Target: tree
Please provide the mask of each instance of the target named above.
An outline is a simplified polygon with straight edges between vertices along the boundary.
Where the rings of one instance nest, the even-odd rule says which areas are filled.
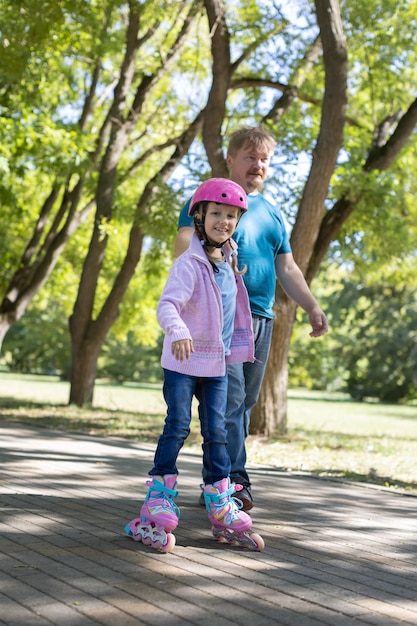
[[[94,312],[95,294],[109,236],[102,228],[112,220],[112,203],[117,177],[117,169],[124,151],[128,146],[129,135],[133,132],[146,104],[146,99],[157,83],[159,74],[166,75],[169,64],[176,58],[198,8],[198,3],[193,3],[188,17],[159,69],[152,75],[148,74],[134,87],[134,68],[140,23],[138,6],[131,6],[130,11],[125,55],[119,81],[112,106],[110,134],[99,174],[96,197],[97,208],[92,237],[82,273],[78,295],[70,321],[70,328],[72,344],[72,365],[70,402],[82,405],[92,401],[98,356],[107,333],[117,317],[119,306],[140,258],[145,233],[144,226],[149,230],[150,205],[157,204],[156,196],[173,172],[201,129],[208,154],[218,175],[226,173],[224,159],[221,155],[221,127],[224,117],[232,70],[238,67],[239,61],[232,67],[229,62],[229,43],[223,4],[214,0],[206,0],[205,4],[208,20],[208,29],[211,34],[213,62],[212,81],[207,102],[181,134],[165,143],[164,148],[175,146],[175,150],[148,181],[138,199],[134,213],[125,257],[108,295],[99,312]],[[132,103],[128,109],[126,104],[131,87],[133,90]],[[255,47],[268,36],[264,33],[260,33]]]
[[[349,241],[363,238],[375,204],[394,189],[401,177],[410,186],[400,162],[408,154],[415,121],[408,91],[414,80],[414,42],[409,31],[416,14],[411,2],[356,2],[354,7],[342,5],[342,17],[335,1],[302,2],[299,15],[288,4],[252,2],[225,3],[220,0],[172,2],[106,0],[100,4],[71,0],[45,7],[45,32],[36,32],[38,1],[27,2],[12,29],[18,37],[38,37],[38,46],[28,46],[17,70],[13,65],[13,46],[9,46],[10,72],[1,88],[0,165],[7,174],[1,181],[2,217],[10,225],[6,245],[1,251],[5,273],[1,280],[6,295],[0,307],[0,338],[19,317],[49,276],[59,256],[76,231],[88,234],[89,242],[71,319],[72,373],[71,402],[82,404],[91,402],[98,356],[105,338],[116,319],[130,282],[149,252],[144,242],[152,241],[158,260],[168,255],[167,241],[175,229],[175,209],[204,176],[227,174],[222,148],[224,135],[241,123],[263,121],[279,139],[274,173],[268,185],[281,201],[292,228],[292,244],[296,259],[311,282],[326,254],[342,253]],[[268,434],[277,428],[285,429],[287,354],[296,309],[278,292],[277,311],[279,317],[267,379],[253,424],[255,429]],[[346,92],[346,50],[342,28],[346,30],[351,63],[349,78],[349,108],[342,145]],[[26,227],[35,224],[32,235],[20,243],[24,229],[14,217],[16,199]],[[310,175],[293,173],[300,157],[311,160]],[[385,180],[381,191],[380,165],[388,164],[391,178]],[[394,206],[385,215],[393,215],[406,196],[398,192]],[[7,1],[0,9],[9,21],[14,2]],[[186,177],[177,174],[179,164],[190,169]],[[185,190],[172,199],[180,181]],[[374,152],[366,155],[374,134]]]
[[[12,69],[5,72],[0,91],[2,111],[2,138],[11,137],[10,146],[3,140],[4,162],[8,174],[0,190],[5,206],[10,206],[10,217],[17,207],[25,220],[23,228],[9,229],[16,222],[7,218],[7,239],[13,243],[15,234],[17,244],[11,252],[4,276],[4,296],[0,306],[0,346],[8,329],[22,316],[32,299],[47,281],[67,243],[74,233],[88,218],[94,206],[94,197],[89,190],[108,124],[100,108],[100,98],[96,99],[96,91],[100,89],[101,99],[114,85],[115,79],[112,70],[105,71],[105,56],[117,55],[118,30],[122,31],[123,21],[119,14],[114,16],[117,3],[109,0],[97,8],[80,0],[66,0],[61,3],[23,2],[17,13],[15,3],[3,3],[4,21],[10,25],[4,61],[4,66]],[[95,133],[96,123],[100,131]]]
[[[374,277],[358,284],[348,284],[340,295],[343,299],[350,294],[349,313],[346,308],[342,311],[349,321],[349,338],[338,354],[345,361],[347,371],[346,390],[354,399],[377,398],[383,402],[394,402],[411,400],[416,397],[417,385],[416,366],[417,362],[416,327],[417,319],[416,292],[406,284],[399,282],[393,273],[382,280],[379,272],[376,283]],[[356,288],[352,294],[352,287]]]
[[[312,342],[301,324],[297,323],[292,337],[289,358],[289,388],[300,387],[348,392],[355,401],[369,399],[392,403],[414,401],[417,396],[417,342],[416,327],[417,317],[416,294],[416,256],[411,254],[400,259],[376,260],[358,264],[348,269],[346,256],[343,264],[326,261],[326,272],[321,272],[315,285],[320,301],[328,314],[332,330],[325,342]],[[301,322],[299,313],[296,321]]]
[[[347,96],[347,53],[345,39],[337,2],[317,0],[316,9],[323,51],[323,60],[325,71],[325,84],[320,127],[316,145],[314,149],[311,167],[305,186],[291,237],[291,243],[295,259],[303,273],[306,273],[318,236],[329,184],[342,142]],[[279,426],[281,432],[285,432],[286,424],[286,396],[288,380],[288,353],[295,316],[296,304],[280,289],[277,295],[275,310],[280,322],[275,325],[271,350],[271,355],[265,376],[264,384],[251,426],[252,431],[271,433]]]
[[[113,201],[120,161],[129,144],[129,140],[143,111],[147,95],[158,80],[160,72],[166,72],[170,63],[176,56],[196,14],[195,2],[191,7],[164,60],[153,72],[143,75],[135,86],[135,65],[138,52],[154,31],[155,25],[140,37],[142,8],[132,1],[129,5],[129,11],[125,51],[120,74],[108,118],[110,127],[107,142],[100,166],[95,196],[96,212],[92,234],[80,281],[78,293],[70,323],[72,358],[70,403],[82,405],[92,401],[98,357],[107,333],[117,318],[120,303],[128,287],[131,278],[140,259],[145,234],[140,224],[141,217],[149,212],[149,206],[159,186],[165,182],[189,147],[199,127],[199,119],[176,140],[176,150],[173,156],[153,177],[146,185],[135,209],[125,257],[101,310],[94,315],[95,297],[99,276],[104,261],[109,235],[106,229],[112,218]],[[173,145],[172,139],[167,145]]]
[[[339,129],[342,119],[343,95],[331,94],[332,85],[339,83],[339,90],[345,78],[344,44],[341,38],[341,24],[334,8],[324,2],[316,1],[317,15],[323,47],[323,53],[326,76],[326,83],[322,109],[322,123],[317,145],[314,149],[311,168],[302,196],[292,234],[291,241],[295,257],[310,283],[317,273],[321,263],[331,244],[340,234],[344,225],[355,209],[363,207],[362,201],[370,196],[369,185],[373,172],[386,170],[393,164],[412,137],[417,121],[416,101],[412,102],[405,113],[398,111],[386,117],[375,127],[368,153],[362,166],[362,175],[359,180],[344,180],[344,190],[339,198],[329,210],[325,211],[324,197],[314,189],[320,175],[320,138]],[[295,307],[282,292],[278,289],[276,309],[279,322],[275,327],[270,358],[261,395],[251,420],[251,432],[269,434],[275,431],[284,433],[286,429],[287,407],[286,399],[288,364],[288,353],[295,312]],[[339,111],[339,118],[333,126],[330,116],[334,105]],[[330,181],[328,169],[321,181],[323,191]],[[400,44],[400,49],[393,51],[391,61],[394,65],[396,56],[405,53]],[[380,102],[380,106],[391,107],[391,103]],[[332,144],[333,148],[337,146],[337,142]],[[329,149],[323,145],[324,151]],[[363,5],[358,11],[364,10]]]

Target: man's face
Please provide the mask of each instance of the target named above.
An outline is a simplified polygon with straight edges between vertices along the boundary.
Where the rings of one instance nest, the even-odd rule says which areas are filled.
[[[265,148],[258,148],[249,144],[245,144],[242,148],[238,150],[234,156],[227,154],[227,164],[229,171],[230,178],[235,182],[241,185],[247,193],[251,193],[256,192],[262,189],[265,180],[267,176],[271,153]]]

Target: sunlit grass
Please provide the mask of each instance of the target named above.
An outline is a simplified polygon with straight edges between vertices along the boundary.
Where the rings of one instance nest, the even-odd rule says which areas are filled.
[[[357,403],[340,394],[328,394],[291,389],[288,401],[288,429],[285,437],[268,439],[250,436],[247,443],[248,465],[272,466],[286,471],[311,473],[324,477],[364,482],[417,493],[417,410],[414,406],[384,405],[375,402]],[[69,384],[52,377],[20,376],[0,373],[0,419],[103,436],[108,435],[124,437],[155,445],[161,432],[165,416],[165,406],[160,385],[109,385],[99,381],[95,388],[93,408],[89,410],[68,406]],[[201,439],[198,420],[194,406],[191,434],[185,446],[201,454]]]

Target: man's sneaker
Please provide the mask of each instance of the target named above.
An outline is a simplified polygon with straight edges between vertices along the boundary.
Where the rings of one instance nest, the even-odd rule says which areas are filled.
[[[204,485],[201,485],[202,489],[199,498],[199,505],[200,505],[205,507],[204,490]]]
[[[237,484],[237,490],[233,493],[233,497],[241,501],[242,505],[241,511],[248,511],[252,509],[254,505],[253,500],[251,493],[249,489],[243,485]]]
[[[238,490],[233,493],[233,497],[240,501],[242,504],[241,511],[248,511],[252,509],[254,505],[252,496],[248,488],[242,485],[238,485]],[[204,485],[201,485],[202,489],[199,498],[199,505],[205,507],[204,490],[203,491]]]

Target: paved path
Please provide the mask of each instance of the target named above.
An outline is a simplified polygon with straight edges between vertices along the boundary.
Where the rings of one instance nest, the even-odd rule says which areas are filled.
[[[97,624],[113,626],[188,626],[246,626],[381,625],[417,624],[417,499],[382,490],[291,475],[256,466],[252,471],[257,506],[251,511],[255,528],[265,537],[265,552],[258,553],[218,543],[212,538],[204,509],[197,504],[200,478],[200,457],[187,453],[180,454],[180,493],[181,521],[176,533],[177,543],[173,554],[162,554],[128,538],[122,531],[126,522],[138,514],[139,503],[146,491],[144,479],[153,459],[153,447],[114,438],[96,438],[0,422],[0,623],[9,626],[84,626]]]

